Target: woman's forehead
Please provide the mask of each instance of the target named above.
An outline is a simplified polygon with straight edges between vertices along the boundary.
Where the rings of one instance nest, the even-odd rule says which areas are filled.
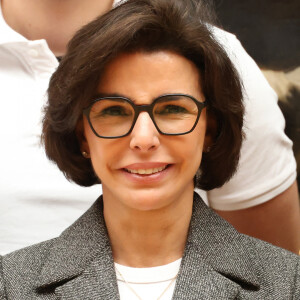
[[[146,51],[141,51],[127,52],[121,53],[114,58],[106,64],[104,68],[101,72],[102,77],[109,75],[114,79],[117,77],[114,77],[124,71],[127,79],[131,75],[137,73],[141,77],[145,77],[149,76],[149,72],[150,70],[159,72],[161,76],[156,78],[157,80],[161,80],[165,74],[174,76],[179,77],[183,75],[188,72],[195,73],[196,77],[200,75],[197,67],[193,62],[182,55],[176,52],[168,50],[159,50],[150,52]],[[173,73],[174,70],[178,71],[177,73]],[[167,64],[168,68],[164,69]],[[146,68],[147,65],[149,69]]]
[[[97,91],[99,93],[116,93],[127,97],[140,99],[145,97],[153,99],[163,94],[177,93],[190,94],[196,98],[202,99],[202,94],[198,70],[195,65],[184,57],[175,53],[167,51],[159,51],[151,53],[140,52],[125,54],[118,56],[111,62],[107,65],[101,76]]]

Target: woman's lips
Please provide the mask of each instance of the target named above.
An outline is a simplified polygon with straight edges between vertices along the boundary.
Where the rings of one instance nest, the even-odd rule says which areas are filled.
[[[123,173],[128,179],[142,183],[149,183],[153,182],[158,181],[165,177],[172,165],[171,164],[163,163],[147,163],[145,164],[135,164],[129,165],[122,169],[124,173]]]
[[[166,166],[151,168],[143,168],[135,169],[123,168],[128,172],[134,174],[145,175],[149,175],[157,173],[162,171],[167,168],[168,165],[164,165]]]
[[[164,167],[168,165],[168,163],[164,162],[143,162],[139,163],[134,163],[127,165],[121,168],[126,169],[132,170],[145,169],[150,169]]]

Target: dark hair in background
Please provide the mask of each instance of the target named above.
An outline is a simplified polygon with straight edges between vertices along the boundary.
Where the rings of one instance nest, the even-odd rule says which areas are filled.
[[[75,130],[78,122],[82,117],[82,110],[89,105],[96,91],[102,73],[105,67],[114,58],[122,53],[139,51],[144,52],[167,50],[175,52],[192,61],[197,67],[201,76],[201,84],[205,97],[208,102],[208,132],[215,132],[215,140],[210,151],[203,154],[200,170],[195,178],[195,186],[207,190],[221,186],[234,174],[238,162],[242,140],[243,111],[241,84],[236,71],[224,50],[215,40],[210,30],[210,16],[208,8],[200,1],[190,0],[130,0],[83,27],[70,42],[67,53],[51,79],[48,92],[49,102],[45,109],[45,114],[43,126],[43,139],[48,157],[55,162],[67,178],[83,186],[89,186],[100,182],[93,170],[90,160],[82,156]]]

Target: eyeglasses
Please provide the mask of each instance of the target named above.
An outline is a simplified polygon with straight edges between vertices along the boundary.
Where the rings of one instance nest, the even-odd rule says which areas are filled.
[[[208,104],[205,102],[200,102],[190,95],[182,94],[167,94],[156,98],[150,105],[135,105],[130,99],[123,97],[104,97],[96,98],[89,107],[83,110],[83,114],[87,117],[89,124],[95,135],[101,138],[118,138],[126,136],[130,134],[134,127],[139,114],[144,111],[148,113],[151,119],[159,133],[165,135],[182,135],[190,133],[196,126],[202,110]]]

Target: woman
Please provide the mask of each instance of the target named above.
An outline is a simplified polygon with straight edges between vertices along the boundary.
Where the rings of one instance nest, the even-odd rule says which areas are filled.
[[[70,180],[84,186],[102,183],[103,194],[83,216],[57,238],[13,253],[2,258],[2,270],[0,274],[0,299],[70,299],[282,299],[299,295],[299,261],[297,256],[258,240],[242,235],[208,208],[194,192],[194,186],[209,189],[220,186],[230,178],[236,169],[242,140],[243,110],[241,85],[234,69],[224,51],[213,38],[208,25],[199,21],[199,11],[190,2],[167,0],[131,0],[88,25],[78,32],[71,42],[67,54],[51,80],[49,90],[49,101],[44,118],[43,137],[47,154]]]

